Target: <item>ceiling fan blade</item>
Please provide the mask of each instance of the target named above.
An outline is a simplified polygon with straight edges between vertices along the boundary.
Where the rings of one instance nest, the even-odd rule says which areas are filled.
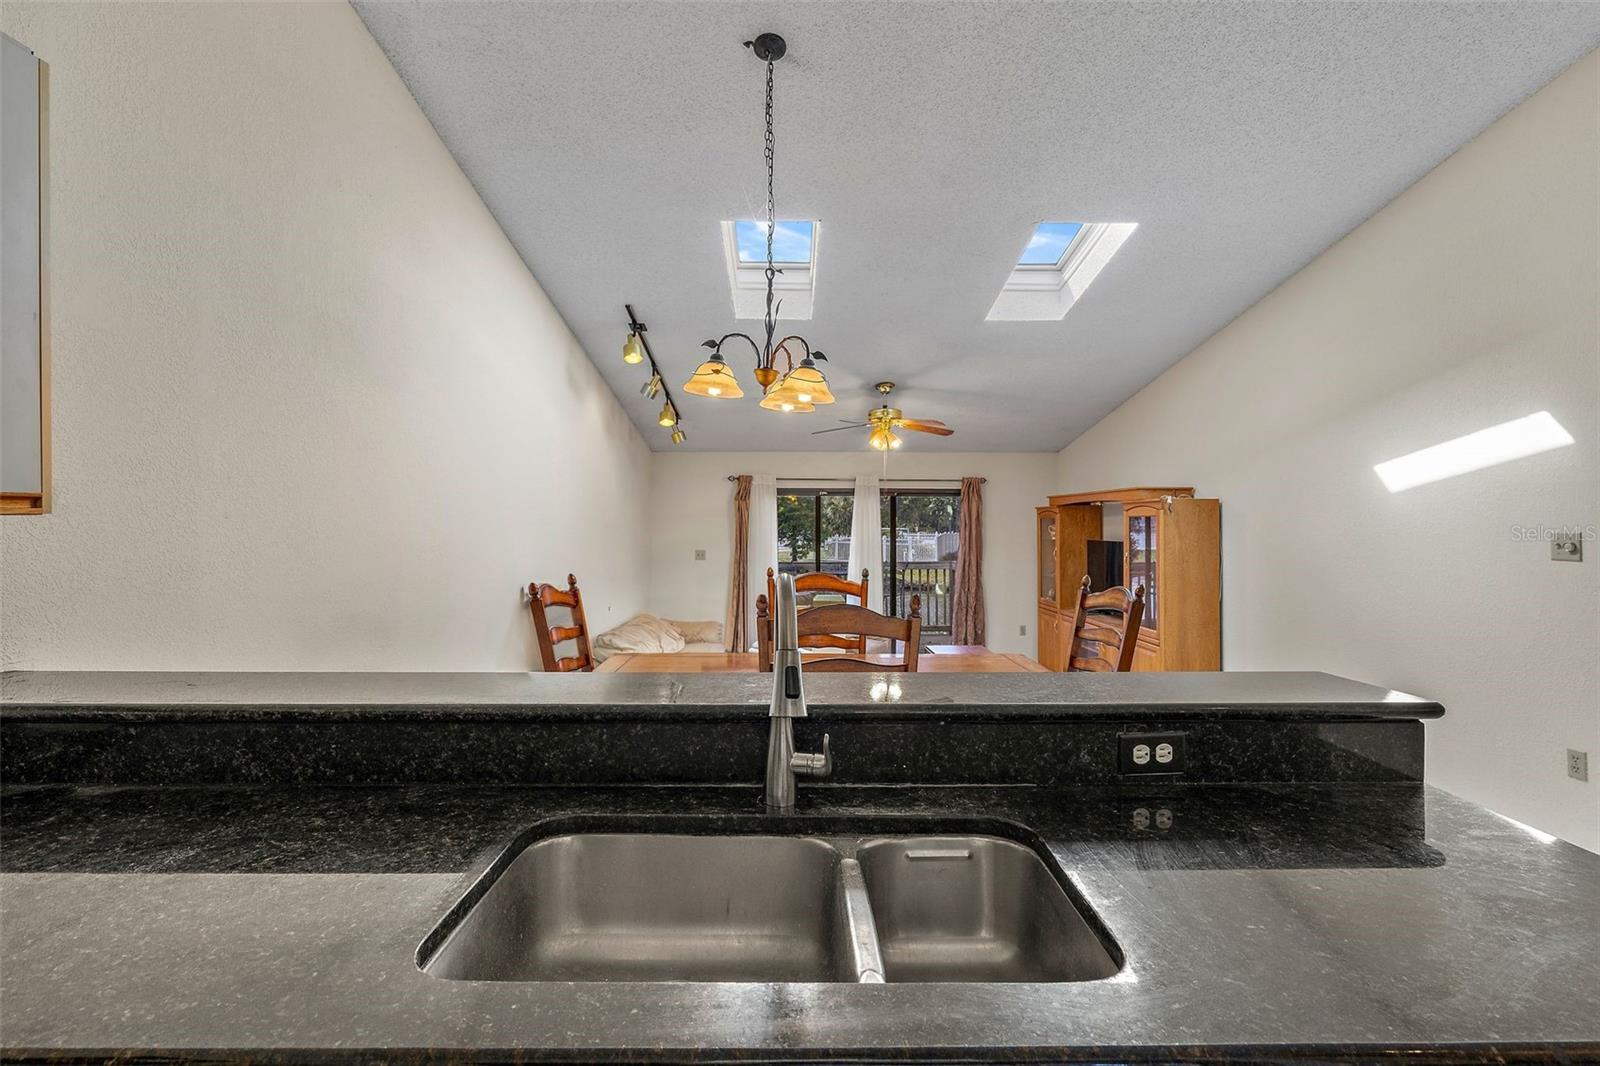
[[[954,430],[936,420],[925,420],[903,419],[897,422],[897,427],[909,430],[945,436],[953,435]]]
[[[865,423],[860,425],[845,425],[817,431],[812,431],[810,435],[817,435],[848,430],[858,430],[865,427]]]

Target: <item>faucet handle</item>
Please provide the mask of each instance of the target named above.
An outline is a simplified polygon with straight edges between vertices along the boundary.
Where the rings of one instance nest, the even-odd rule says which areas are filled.
[[[795,752],[791,759],[791,768],[794,774],[817,777],[826,777],[831,773],[832,765],[829,733],[824,733],[822,740],[822,752],[818,754]]]

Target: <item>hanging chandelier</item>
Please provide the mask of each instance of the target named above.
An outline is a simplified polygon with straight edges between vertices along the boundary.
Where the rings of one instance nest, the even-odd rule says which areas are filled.
[[[766,65],[765,102],[765,158],[767,183],[764,345],[743,332],[731,332],[702,344],[712,352],[683,386],[684,393],[712,399],[736,399],[745,395],[723,354],[723,347],[736,338],[749,344],[755,356],[754,378],[762,390],[761,408],[782,413],[806,413],[835,402],[818,362],[826,362],[828,358],[799,335],[788,335],[775,342],[778,306],[774,299],[774,283],[778,271],[774,263],[774,236],[776,227],[774,166],[775,154],[774,121],[774,64],[786,54],[786,42],[778,34],[764,33],[743,44]]]

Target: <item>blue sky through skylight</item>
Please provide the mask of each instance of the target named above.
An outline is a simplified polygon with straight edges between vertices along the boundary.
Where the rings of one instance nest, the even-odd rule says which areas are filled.
[[[813,221],[777,220],[774,233],[773,248],[774,261],[778,263],[810,264],[812,259]],[[766,260],[766,224],[764,220],[737,220],[734,224],[739,262],[746,264],[764,264]]]
[[[1059,263],[1066,250],[1083,226],[1080,222],[1040,222],[1018,260],[1018,266],[1053,266]]]

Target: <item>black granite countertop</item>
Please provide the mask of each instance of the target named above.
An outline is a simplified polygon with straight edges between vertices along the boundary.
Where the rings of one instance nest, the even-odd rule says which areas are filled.
[[[1422,720],[1443,714],[1438,703],[1321,674],[827,676],[808,682],[814,716],[796,730],[812,746],[829,729],[843,758],[829,782],[804,784],[799,816],[767,817],[754,784],[765,742],[768,678],[759,675],[161,674],[17,674],[0,683],[0,1058],[505,1061],[973,1060],[1581,1062],[1600,1057],[1600,859],[1422,784]],[[1111,979],[1053,984],[514,983],[439,980],[417,969],[416,948],[480,874],[513,843],[564,832],[631,829],[677,832],[987,832],[1046,851],[1115,939],[1126,964]],[[1152,782],[1119,769],[1119,737],[1155,729],[1182,734],[1189,757],[1182,774]]]
[[[13,720],[66,721],[82,718],[136,720],[178,719],[373,720],[393,717],[484,720],[641,718],[744,719],[764,711],[771,694],[770,674],[696,674],[76,672],[11,671],[0,674],[0,714]],[[1263,718],[1320,721],[1436,718],[1444,713],[1441,704],[1415,696],[1319,672],[1203,672],[1199,673],[1043,674],[832,674],[807,677],[807,701],[836,717],[1038,720],[1097,719]]]
[[[779,822],[760,813],[758,788],[165,787],[17,786],[0,793],[0,1038],[6,1057],[308,1061],[350,1056],[420,1060],[1004,1059],[1154,1061],[1591,1061],[1600,1054],[1600,858],[1417,783],[1083,788],[802,786],[802,814]],[[1046,847],[1119,943],[1127,964],[1113,979],[1068,984],[598,984],[441,981],[417,970],[415,949],[473,877],[518,834],[643,826],[676,831],[952,829],[1018,836]]]

